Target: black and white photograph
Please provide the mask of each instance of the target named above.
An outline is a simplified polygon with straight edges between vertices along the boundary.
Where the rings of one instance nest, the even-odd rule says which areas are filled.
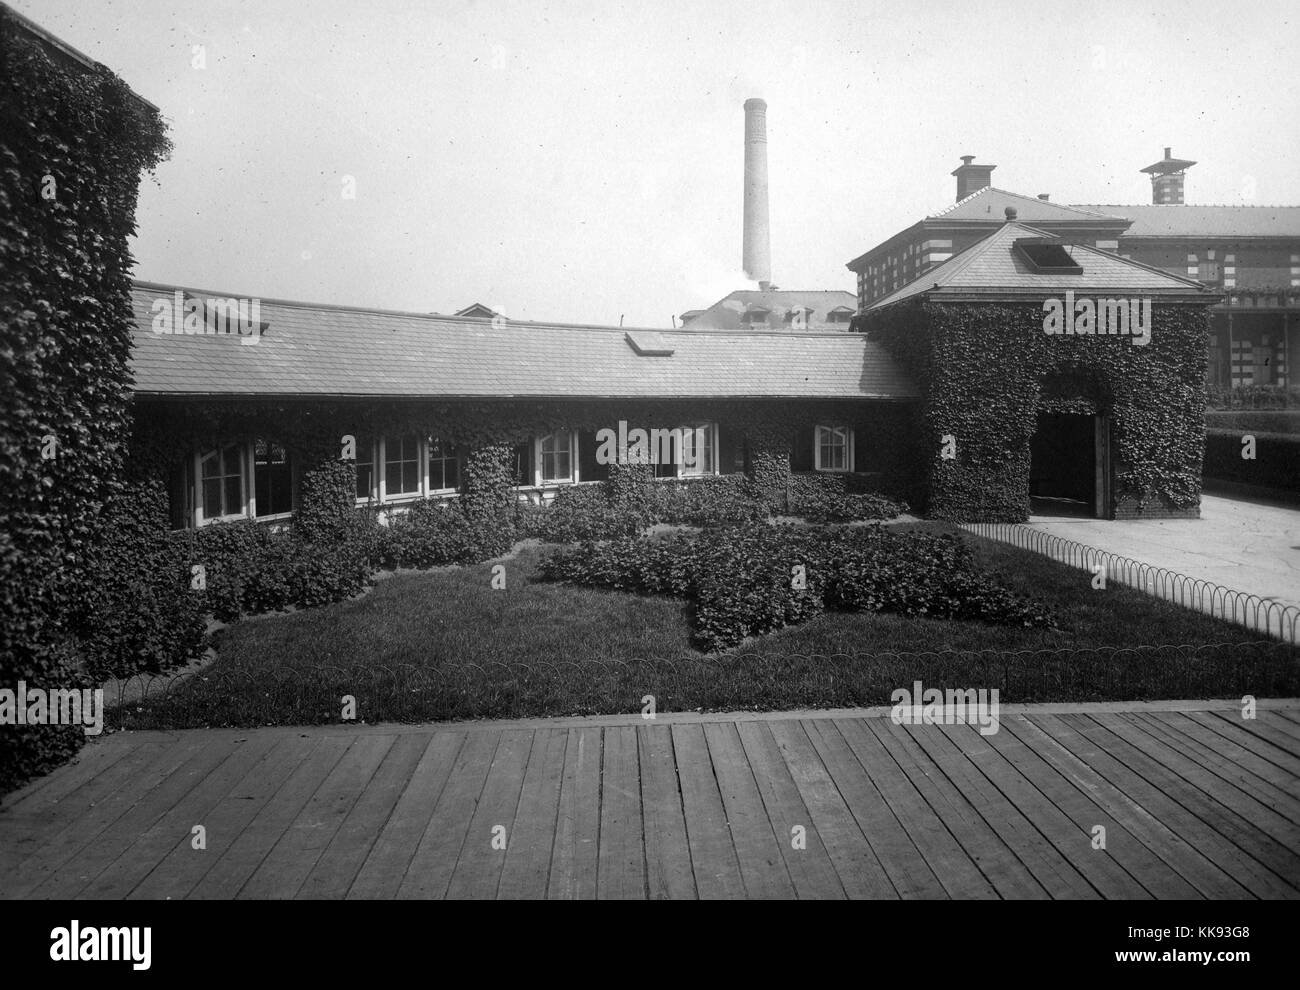
[[[1300,373],[1300,16],[1294,3],[805,0],[6,0],[0,4],[0,903],[7,972],[127,981],[249,974],[263,948],[267,978],[350,976],[330,946],[393,943],[394,961],[453,944],[506,915],[344,901],[860,901],[747,920],[776,930],[816,923],[822,948],[876,946],[881,978],[926,966],[919,933],[949,933],[940,951],[1068,972],[1250,979],[1285,953],[1280,902],[1300,899]],[[660,953],[551,911],[514,917],[548,955],[610,949],[629,965]],[[498,939],[489,953],[512,965],[534,950]]]

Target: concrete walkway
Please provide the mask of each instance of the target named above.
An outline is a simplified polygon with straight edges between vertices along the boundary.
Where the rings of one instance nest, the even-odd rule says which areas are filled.
[[[1300,607],[1300,508],[1203,494],[1200,520],[1104,520],[1031,517],[1028,526],[1120,555],[1136,559],[1257,596]]]
[[[334,726],[121,733],[90,743],[79,758],[0,803],[0,898],[645,898],[1300,899],[1300,702],[1262,701],[1254,719],[1229,701],[1003,706],[997,731],[985,735],[974,725],[896,725],[886,709],[752,714],[672,714],[408,726]]]

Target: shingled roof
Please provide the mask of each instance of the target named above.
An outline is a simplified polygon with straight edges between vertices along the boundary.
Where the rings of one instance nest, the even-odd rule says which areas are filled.
[[[837,332],[654,330],[465,318],[260,299],[260,318],[265,330],[252,347],[233,334],[173,334],[152,332],[152,308],[157,300],[171,301],[177,286],[137,281],[132,294],[137,323],[131,365],[138,397],[579,398],[904,398],[918,394],[897,364],[876,344],[857,334]],[[232,299],[233,293],[185,288],[190,297]]]
[[[1095,210],[1132,220],[1131,225],[1123,235],[1127,238],[1152,237],[1222,237],[1245,238],[1268,237],[1300,238],[1300,206],[1147,204],[1143,205],[1097,205],[1077,207],[1082,210]]]
[[[873,311],[922,294],[969,298],[1058,293],[1068,289],[1078,293],[1103,292],[1111,294],[1127,292],[1201,299],[1211,303],[1220,297],[1196,280],[1172,273],[1081,244],[1063,244],[1065,251],[1078,269],[1074,271],[1037,271],[1016,248],[1017,239],[1063,241],[1049,232],[1011,220],[995,232],[868,307]]]
[[[1065,205],[992,187],[984,187],[942,210],[928,215],[927,219],[994,221],[1002,222],[1007,207],[1014,207],[1020,220],[1027,223],[1059,222],[1095,224],[1109,220],[1116,221],[1116,216],[1099,207],[1082,207]]]

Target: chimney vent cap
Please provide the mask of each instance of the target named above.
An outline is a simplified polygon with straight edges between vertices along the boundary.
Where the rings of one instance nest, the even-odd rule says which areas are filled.
[[[1046,193],[1041,193],[1036,197],[1041,201],[1048,202],[1050,199],[1050,194]]]
[[[1017,209],[1013,206],[1007,206],[1004,211],[1006,219],[1009,222],[1016,220],[1018,214]]]

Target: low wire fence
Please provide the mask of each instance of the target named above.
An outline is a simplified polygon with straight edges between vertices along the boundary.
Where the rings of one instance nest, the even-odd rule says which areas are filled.
[[[893,704],[892,692],[922,683],[925,688],[998,688],[1000,703],[1259,697],[1292,697],[1300,693],[1300,649],[1277,641],[1198,645],[1141,646],[1113,648],[811,654],[742,653],[710,658],[686,657],[588,661],[470,663],[435,657],[426,665],[357,664],[343,667],[323,663],[288,667],[221,665],[182,675],[139,675],[117,683],[105,699],[109,725],[116,728],[173,728],[341,723],[350,697],[356,721],[373,723],[637,713],[651,703],[655,712],[703,710],[720,711],[855,707]]]
[[[1178,572],[1093,547],[1020,524],[1008,523],[959,523],[960,528],[973,534],[1033,551],[1085,571],[1102,566],[1107,581],[1131,587],[1153,596],[1295,645],[1300,624],[1300,607],[1229,588],[1211,581],[1191,577]]]

